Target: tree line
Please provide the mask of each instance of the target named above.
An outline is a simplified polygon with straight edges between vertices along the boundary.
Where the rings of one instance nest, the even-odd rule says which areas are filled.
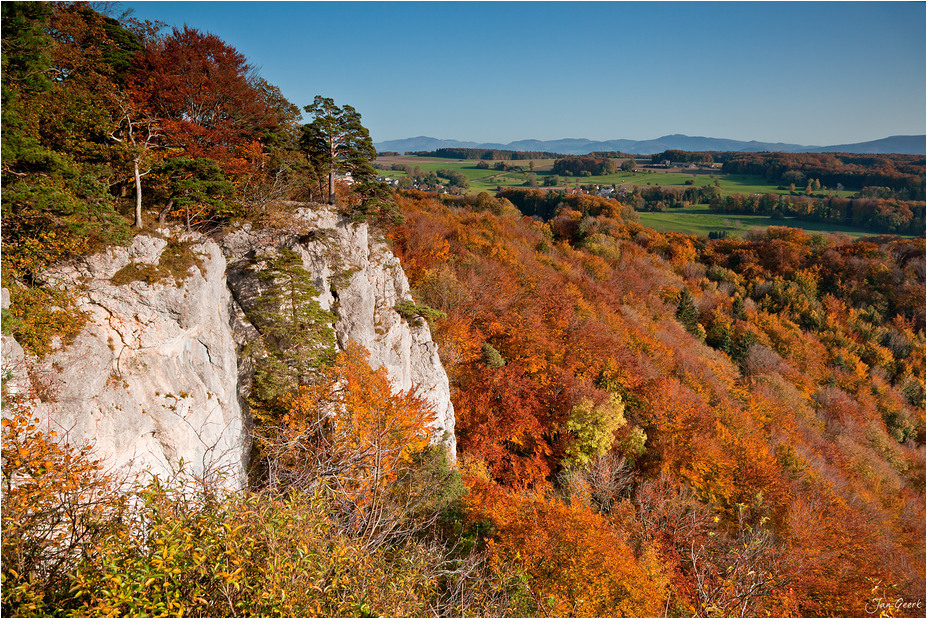
[[[713,197],[708,203],[711,210],[724,213],[757,214],[779,217],[789,216],[806,221],[828,222],[859,227],[871,231],[893,234],[923,235],[925,227],[925,203],[921,201],[907,201],[888,199],[796,196],[769,194],[740,195],[736,194],[726,197]]]
[[[631,193],[622,199],[638,211],[660,212],[666,208],[678,208],[698,204],[705,204],[720,196],[721,190],[718,185],[694,186],[682,187],[662,187],[656,186],[638,187]]]
[[[712,163],[714,160],[713,154],[708,152],[684,151],[672,149],[651,155],[651,162],[654,164],[661,163],[664,161],[687,163]]]
[[[616,200],[592,195],[582,195],[568,194],[562,191],[553,191],[534,189],[511,188],[502,190],[495,193],[497,198],[508,200],[523,214],[532,217],[536,217],[546,220],[553,218],[560,209],[568,207],[585,215],[598,216],[604,214],[623,219],[635,219],[634,210],[628,205]]]
[[[861,190],[867,187],[887,187],[897,192],[896,198],[912,200],[925,200],[925,159],[923,155],[888,154],[884,155],[863,155],[840,153],[734,153],[722,166],[723,173],[760,175],[772,182],[787,185],[791,183],[800,184],[806,179],[815,178],[826,187],[835,188],[839,185],[847,189]]]
[[[588,153],[588,156],[595,158],[603,159],[607,158],[618,159],[629,158],[633,159],[634,155],[629,154],[618,151],[595,151]]]
[[[606,159],[593,157],[575,156],[569,156],[556,160],[551,170],[552,174],[557,174],[567,176],[597,176],[615,173],[618,169],[617,163],[612,159]]]

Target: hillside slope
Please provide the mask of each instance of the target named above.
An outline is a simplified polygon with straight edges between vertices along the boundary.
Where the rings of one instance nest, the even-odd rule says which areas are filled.
[[[666,595],[671,613],[706,613],[711,601],[698,586],[704,570],[734,568],[737,545],[715,550],[713,568],[691,553],[712,534],[711,517],[735,540],[748,529],[769,533],[752,569],[776,575],[750,599],[750,614],[859,615],[874,586],[895,586],[908,599],[924,589],[924,240],[879,239],[854,244],[777,228],[748,240],[712,241],[656,232],[618,220],[603,201],[587,198],[568,203],[547,223],[523,217],[502,201],[491,211],[478,212],[417,193],[400,200],[408,223],[392,231],[394,242],[418,298],[449,315],[435,330],[453,385],[461,459],[484,462],[493,485],[512,501],[524,490],[554,487],[608,515],[638,554],[655,546],[670,579]],[[574,495],[577,449],[597,458],[576,416],[593,404],[581,418],[601,429],[609,393],[621,397],[626,423],[614,425],[607,449],[625,460],[613,473],[636,479],[601,495],[586,472],[587,489]],[[707,510],[704,520],[683,528],[678,509]],[[483,498],[490,511],[503,509],[504,500]],[[698,507],[682,507],[685,495],[697,497]],[[668,527],[655,537],[651,527],[661,520]],[[726,586],[749,588],[746,579]]]

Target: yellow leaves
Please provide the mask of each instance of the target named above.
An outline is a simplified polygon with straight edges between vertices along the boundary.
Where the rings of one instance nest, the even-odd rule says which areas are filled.
[[[322,370],[320,379],[312,385],[302,385],[280,400],[288,411],[282,426],[268,427],[260,431],[259,438],[263,450],[274,463],[274,470],[279,472],[271,483],[298,486],[319,483],[312,477],[319,476],[323,484],[333,488],[366,518],[368,508],[389,491],[390,484],[413,466],[414,456],[428,447],[435,418],[429,404],[413,391],[394,393],[385,369],[372,370],[368,364],[366,351],[354,344],[336,357],[335,364]]]
[[[63,575],[49,569],[48,565],[58,565],[61,572],[71,568],[78,554],[75,539],[82,545],[92,546],[106,530],[105,520],[120,509],[121,499],[108,479],[100,473],[100,464],[90,460],[87,450],[76,450],[67,446],[61,447],[53,441],[53,434],[41,432],[20,396],[7,397],[4,404],[3,433],[3,513],[2,528],[4,596],[4,608],[8,603],[7,590],[25,591],[24,586],[32,592],[26,596],[38,601],[45,593],[45,587]],[[37,609],[29,613],[30,604],[20,599],[23,614],[37,614]]]
[[[624,414],[624,405],[619,395],[612,393],[606,402],[596,406],[587,397],[574,407],[565,426],[573,435],[573,441],[567,446],[564,463],[568,467],[586,468],[592,459],[605,453],[612,446],[615,431],[627,424]]]

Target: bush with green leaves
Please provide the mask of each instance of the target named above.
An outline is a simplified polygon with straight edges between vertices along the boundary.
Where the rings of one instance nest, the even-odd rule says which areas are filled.
[[[10,287],[10,308],[2,310],[2,324],[3,332],[14,336],[19,344],[31,353],[42,356],[52,351],[53,340],[57,337],[61,343],[67,345],[79,334],[86,322],[87,316],[77,306],[71,294],[67,291],[46,287],[28,287],[15,285]]]
[[[618,394],[610,394],[609,400],[596,406],[589,398],[582,399],[572,410],[566,424],[566,429],[572,434],[572,438],[565,451],[563,462],[566,468],[587,469],[593,459],[606,453],[615,439],[615,431],[627,424],[624,414],[624,403]]]

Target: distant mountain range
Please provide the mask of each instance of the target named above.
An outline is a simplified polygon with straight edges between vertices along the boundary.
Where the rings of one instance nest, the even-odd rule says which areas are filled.
[[[690,151],[730,151],[753,152],[771,151],[782,152],[842,152],[866,154],[925,154],[926,135],[891,136],[875,141],[818,147],[794,144],[736,140],[673,134],[650,140],[635,140],[621,139],[602,141],[583,139],[537,140],[521,140],[508,143],[481,143],[438,139],[424,136],[374,143],[378,151],[395,151],[401,153],[415,151],[431,151],[441,148],[477,148],[522,151],[537,151],[579,155],[597,151],[619,151],[630,154],[652,154],[671,149]]]

